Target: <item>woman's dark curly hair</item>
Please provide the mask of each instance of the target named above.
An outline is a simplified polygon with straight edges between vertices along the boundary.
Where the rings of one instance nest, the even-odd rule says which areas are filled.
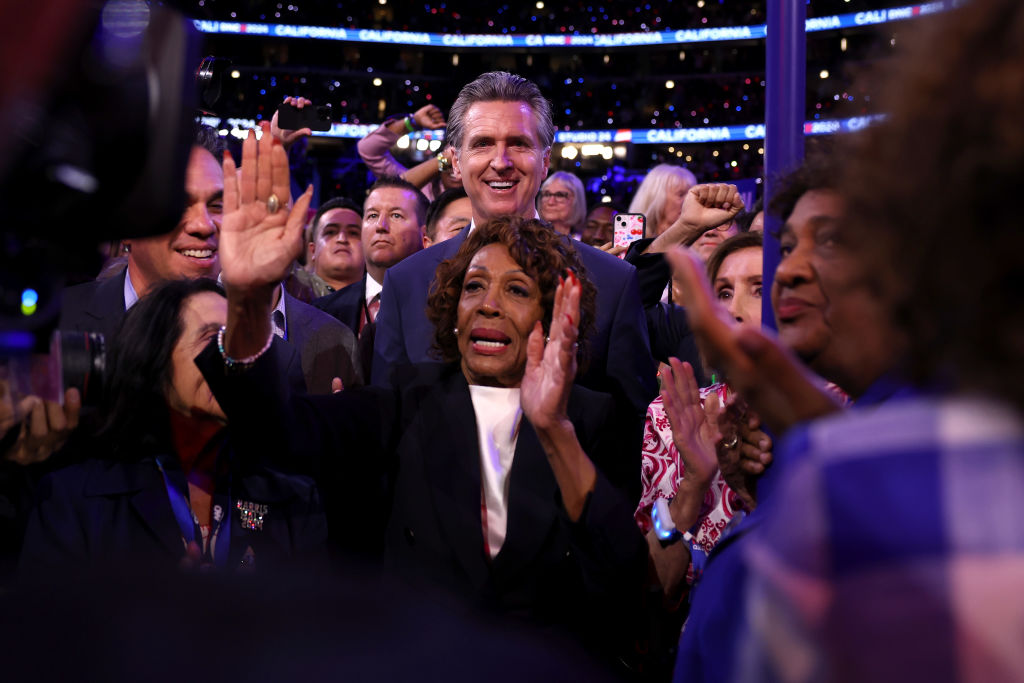
[[[167,447],[170,442],[167,397],[171,385],[173,351],[183,332],[181,314],[187,300],[200,293],[211,292],[224,296],[224,291],[215,281],[203,278],[167,281],[158,285],[135,304],[127,313],[108,350],[108,380],[101,403],[100,415],[104,416],[96,437],[109,448],[109,454],[115,458],[136,457],[155,448]]]
[[[569,239],[562,237],[540,220],[506,216],[493,219],[481,226],[476,227],[453,257],[443,262],[437,269],[427,302],[427,317],[435,326],[434,354],[445,362],[452,362],[461,358],[455,332],[458,304],[461,296],[465,274],[474,255],[485,246],[496,243],[506,246],[512,258],[538,283],[544,312],[542,322],[545,332],[549,329],[553,309],[554,297],[560,276],[572,269],[581,283],[580,318],[579,330],[580,368],[584,367],[586,340],[595,325],[596,306],[596,288],[590,280],[576,250]]]
[[[815,140],[808,143],[805,155],[800,164],[784,171],[773,179],[772,194],[766,204],[767,214],[777,217],[783,224],[788,220],[799,200],[807,193],[813,191],[839,191],[842,166],[845,161],[840,147],[830,141],[824,140]]]
[[[1024,4],[1016,0],[975,0],[956,9],[925,19],[902,43],[905,53],[887,68],[887,80],[877,99],[888,118],[853,138],[853,154],[848,153],[842,189],[849,210],[843,234],[860,252],[864,263],[870,263],[895,328],[905,334],[909,343],[908,368],[912,380],[926,385],[937,380],[955,389],[987,393],[1012,402],[1024,413],[1024,313],[1024,233],[1016,200],[1024,184],[1024,51]]]

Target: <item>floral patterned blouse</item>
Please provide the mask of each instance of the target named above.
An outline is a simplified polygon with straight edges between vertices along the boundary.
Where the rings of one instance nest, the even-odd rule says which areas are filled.
[[[651,509],[658,498],[670,499],[675,496],[679,483],[685,476],[684,467],[673,441],[670,424],[660,396],[649,405],[646,415],[642,451],[642,496],[634,517],[644,534],[652,530]],[[715,475],[705,496],[697,522],[690,530],[695,544],[708,554],[721,538],[723,531],[732,519],[743,507],[738,495],[728,486],[719,471]],[[687,583],[692,585],[694,581],[694,568],[692,563],[687,572]]]

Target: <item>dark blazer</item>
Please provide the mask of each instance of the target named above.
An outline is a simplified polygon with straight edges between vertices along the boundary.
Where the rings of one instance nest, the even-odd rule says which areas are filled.
[[[393,445],[396,468],[392,509],[385,539],[385,563],[398,571],[442,587],[497,612],[577,636],[592,648],[620,651],[629,628],[636,623],[630,611],[644,578],[647,547],[633,520],[633,506],[608,480],[624,455],[609,447],[612,441],[606,437],[614,406],[610,397],[576,386],[570,397],[569,414],[581,444],[598,469],[598,480],[581,519],[574,523],[566,516],[548,459],[529,420],[522,419],[510,476],[507,535],[501,550],[492,561],[485,553],[480,508],[481,475],[475,413],[465,377],[456,366],[421,366],[402,374],[398,391],[398,442]],[[634,474],[639,472],[639,457],[630,457]]]
[[[332,316],[350,328],[358,337],[358,352],[363,376],[368,383],[372,374],[373,352],[376,328],[376,323],[369,323],[360,332],[360,325],[366,314],[367,307],[365,297],[367,276],[365,272],[361,279],[341,289],[314,300],[312,305]]]
[[[663,254],[659,253],[643,253],[654,242],[654,238],[644,238],[631,243],[625,255],[625,261],[635,267],[642,301],[645,308],[659,302],[671,277],[671,268]]]
[[[629,427],[624,432],[629,438],[619,443],[623,449],[641,447],[642,423],[647,407],[657,394],[655,368],[650,352],[647,329],[633,268],[620,260],[590,246],[574,241],[573,245],[597,290],[597,311],[596,328],[588,341],[589,366],[576,380],[581,386],[612,395],[616,402],[616,420]],[[434,360],[429,354],[435,331],[425,314],[427,294],[437,267],[442,261],[453,256],[464,242],[469,231],[465,229],[453,238],[408,257],[387,270],[377,322],[372,381],[376,385],[386,386],[391,369],[404,364]]]
[[[699,386],[707,386],[710,382],[700,354],[684,308],[675,304],[661,302],[662,295],[671,278],[671,268],[661,253],[650,254],[642,253],[653,241],[653,237],[632,242],[624,260],[635,266],[648,329],[652,354],[657,361],[667,363],[670,356],[689,362],[693,368]]]
[[[124,288],[127,268],[118,275],[107,279],[84,283],[67,288],[62,292],[61,312],[58,328],[63,331],[88,332],[101,332],[109,344],[124,318],[125,311],[124,298]]]
[[[121,565],[126,562],[157,567],[171,567],[185,556],[182,536],[172,510],[164,482],[152,455],[133,462],[119,462],[91,459],[50,474],[39,485],[37,503],[30,516],[20,563],[22,572],[72,570]],[[245,565],[256,570],[280,568],[301,557],[316,558],[326,539],[326,523],[316,488],[308,478],[281,474],[264,468],[251,468],[245,471],[233,463],[230,487],[230,543],[227,567],[232,570],[243,566],[243,556],[251,549],[252,562]],[[262,531],[243,529],[235,502],[240,500],[268,505]]]
[[[606,437],[613,405],[609,397],[574,386],[568,410],[581,444],[599,470],[597,483],[580,521],[570,522],[561,505],[557,484],[539,440],[527,420],[522,420],[510,482],[507,538],[494,561],[485,556],[481,512],[481,480],[476,421],[467,383],[457,364],[426,364],[398,369],[392,388],[373,387],[329,396],[297,397],[283,405],[278,397],[272,355],[264,356],[248,373],[227,375],[215,347],[208,347],[196,360],[233,426],[244,420],[243,434],[296,464],[303,463],[316,473],[328,506],[343,504],[362,512],[359,522],[365,525],[387,520],[384,555],[387,566],[415,580],[442,587],[479,606],[578,636],[593,646],[613,641],[637,621],[625,616],[634,604],[646,570],[646,544],[633,519],[634,505],[605,476],[605,468],[628,459],[633,478],[639,478],[639,448],[627,458]],[[372,467],[388,476],[390,496],[379,496]]]
[[[354,336],[335,321],[308,305],[286,293],[285,309],[289,340],[299,354],[280,354],[279,364],[284,370],[294,391],[329,394],[332,377],[341,377],[345,386],[357,386],[363,383]],[[109,347],[125,316],[124,295],[126,269],[120,275],[67,288],[63,293],[59,330],[102,333]]]
[[[337,319],[358,335],[360,324],[366,309],[365,296],[366,274],[361,279],[339,290],[313,300],[312,305]]]
[[[356,337],[352,329],[320,310],[293,297],[285,291],[285,308],[288,340],[298,352],[306,388],[309,393],[320,394],[330,393],[332,379],[339,376],[347,389],[364,384],[364,376],[361,370]]]

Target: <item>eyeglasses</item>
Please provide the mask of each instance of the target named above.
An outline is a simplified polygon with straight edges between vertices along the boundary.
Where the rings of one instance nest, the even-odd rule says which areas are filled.
[[[541,200],[555,200],[561,202],[565,202],[571,200],[572,194],[564,191],[552,192],[545,191],[540,194]]]

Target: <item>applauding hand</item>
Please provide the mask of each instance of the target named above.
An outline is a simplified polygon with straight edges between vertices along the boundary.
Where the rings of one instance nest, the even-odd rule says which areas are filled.
[[[755,509],[757,502],[757,485],[758,481],[772,461],[772,442],[770,436],[760,428],[760,417],[734,394],[726,410],[719,415],[719,427],[724,436],[718,445],[717,453],[719,466],[724,480],[739,497],[748,511]]]
[[[575,429],[567,414],[568,401],[577,370],[577,341],[579,333],[581,286],[575,274],[570,271],[556,289],[551,323],[547,344],[540,321],[536,323],[527,343],[527,362],[521,386],[521,403],[524,415],[532,425],[545,452],[560,490],[563,504],[570,520],[579,520],[587,496],[594,488],[597,476],[596,469],[582,448],[576,436]]]
[[[718,468],[716,445],[721,437],[718,426],[718,415],[720,411],[720,404],[717,394],[710,394],[702,407],[699,390],[691,365],[674,358],[669,358],[669,368],[662,373],[663,384],[661,393],[666,413],[671,426],[674,444],[683,462],[685,477],[706,490]]]
[[[560,422],[567,422],[567,410],[568,398],[577,370],[577,343],[581,286],[574,273],[569,272],[568,277],[563,279],[556,289],[550,330],[546,345],[541,322],[537,322],[528,339],[526,368],[521,387],[521,400],[524,413],[538,431],[554,426]]]

